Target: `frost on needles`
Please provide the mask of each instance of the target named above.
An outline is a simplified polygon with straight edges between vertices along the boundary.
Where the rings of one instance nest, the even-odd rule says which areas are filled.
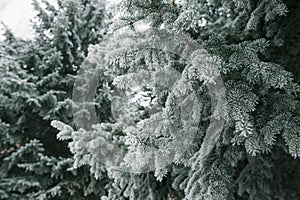
[[[140,0],[121,1],[114,8],[120,16],[110,27],[112,32],[101,44],[90,46],[88,55],[81,67],[89,76],[78,76],[82,87],[78,87],[82,96],[89,96],[89,84],[92,79],[98,80],[98,89],[93,89],[95,98],[109,104],[98,104],[95,111],[91,98],[87,98],[85,104],[76,110],[75,115],[81,119],[86,120],[81,128],[70,132],[71,137],[64,135],[71,129],[56,122],[60,139],[68,139],[70,149],[75,158],[74,167],[89,164],[91,173],[100,180],[102,171],[106,170],[114,185],[104,199],[128,198],[133,199],[267,199],[297,199],[300,190],[287,187],[284,182],[289,180],[283,177],[296,175],[300,170],[290,167],[299,164],[300,146],[299,85],[293,78],[300,75],[289,72],[278,49],[282,48],[292,54],[285,45],[293,39],[285,34],[285,26],[291,31],[291,24],[295,23],[290,16],[299,16],[292,6],[299,6],[296,2],[279,0],[261,1],[194,0],[190,1]],[[153,45],[165,36],[161,33],[156,37],[144,37],[138,26],[141,22],[146,23],[152,28],[175,35],[171,40],[175,42],[173,47],[153,48]],[[152,100],[144,105],[129,100],[138,94],[143,94],[145,99]],[[178,55],[179,49],[195,41],[201,49],[181,50],[186,54]],[[101,120],[100,109],[106,109],[109,120]],[[99,120],[94,123],[86,119],[94,119],[92,111],[98,113]],[[298,179],[290,180],[293,186],[300,182],[297,174]],[[120,100],[114,100],[115,90],[119,94]],[[223,101],[212,101],[216,96]],[[218,77],[224,84],[218,85]],[[280,58],[274,58],[275,52]]]

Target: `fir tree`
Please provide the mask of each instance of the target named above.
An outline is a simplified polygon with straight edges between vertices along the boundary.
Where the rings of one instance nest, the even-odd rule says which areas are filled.
[[[105,16],[103,3],[96,1],[75,0],[65,1],[57,1],[56,7],[45,1],[41,1],[33,1],[33,5],[37,13],[37,17],[34,21],[34,27],[36,34],[34,39],[27,41],[17,38],[7,29],[4,41],[1,41],[0,52],[1,78],[0,91],[1,101],[0,120],[1,126],[0,181],[0,199],[85,199],[92,198],[105,193],[104,187],[107,182],[105,179],[98,181],[90,174],[87,168],[68,170],[72,165],[73,161],[66,143],[56,140],[56,130],[50,126],[51,120],[58,120],[72,124],[72,103],[71,99],[74,76],[87,53],[88,44],[95,44],[101,41],[105,28],[104,22]]]
[[[106,199],[165,199],[169,198],[190,200],[209,199],[300,199],[298,186],[300,179],[299,174],[300,130],[299,119],[299,74],[297,58],[299,45],[299,3],[291,0],[232,1],[224,0],[195,0],[189,1],[145,0],[124,0],[117,7],[121,16],[112,26],[112,30],[125,29],[126,34],[116,32],[118,40],[114,38],[103,44],[91,46],[87,59],[82,65],[83,73],[78,75],[74,90],[82,99],[77,99],[75,115],[80,129],[76,130],[66,124],[56,121],[51,124],[61,131],[58,136],[61,140],[69,140],[69,147],[75,158],[74,168],[87,164],[91,166],[91,173],[99,178],[104,166],[108,171],[109,178],[114,181]],[[90,86],[95,81],[108,88],[101,94],[107,94],[114,107],[114,102],[128,102],[116,113],[110,113],[115,119],[97,120],[97,116],[93,116],[93,103],[91,97],[98,94],[95,85]],[[175,49],[180,49],[180,46],[195,40],[202,48],[192,52],[190,63],[162,48],[153,48],[152,44],[161,38],[164,32],[177,35]],[[126,98],[119,101],[113,100],[113,89],[128,90],[133,97],[135,86],[140,86],[139,92],[144,94],[149,91],[155,101],[147,107],[130,103]],[[136,24],[142,21],[161,31],[158,38],[145,36],[136,30]],[[216,88],[215,94],[223,95],[216,85],[219,77],[224,84],[224,106],[212,101],[211,89]],[[182,107],[189,99],[187,94],[195,93],[192,105],[192,115],[188,118]],[[213,118],[219,116],[220,129],[213,129],[211,125]],[[168,86],[164,85],[164,79],[167,83],[176,82],[176,89],[170,92]],[[116,154],[123,159],[104,158]],[[189,143],[181,143],[192,134]],[[122,172],[113,169],[117,165]]]

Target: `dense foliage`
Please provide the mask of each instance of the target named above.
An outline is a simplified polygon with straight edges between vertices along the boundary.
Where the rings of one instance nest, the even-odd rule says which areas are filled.
[[[116,101],[111,91],[126,90],[132,95],[137,85],[141,87],[140,92],[151,95],[155,102],[146,106],[121,106],[126,112],[119,112],[113,121],[94,121],[78,130],[74,130],[67,125],[54,121],[53,125],[60,130],[59,139],[70,140],[69,146],[75,158],[74,168],[86,164],[91,165],[91,172],[98,178],[104,164],[108,170],[117,163],[109,164],[102,156],[112,156],[117,152],[125,158],[118,162],[120,171],[112,169],[109,174],[114,181],[114,188],[109,193],[106,199],[165,199],[169,198],[190,200],[197,199],[298,199],[300,194],[297,188],[299,184],[300,117],[299,108],[299,74],[297,58],[294,56],[299,54],[299,11],[299,3],[292,1],[270,0],[255,1],[199,0],[185,1],[149,0],[125,0],[116,5],[120,16],[111,27],[116,32],[106,42],[91,47],[87,59],[94,67],[81,65],[86,74],[96,74],[101,76],[106,85],[113,107]],[[197,41],[202,48],[191,52],[190,60],[185,60],[164,48],[153,48],[152,44],[161,38],[164,32],[177,35],[175,49],[185,48],[187,43]],[[213,105],[211,91],[220,74],[225,89],[223,105]],[[159,37],[144,36],[138,29],[141,21],[158,30]],[[82,96],[88,96],[90,80],[82,75],[78,77],[84,85],[80,88]],[[163,81],[169,82],[173,71],[176,75],[176,89],[170,92]],[[192,109],[181,109],[188,93],[195,93],[192,103],[188,104]],[[85,106],[78,114],[83,119],[88,110],[92,116],[93,110]],[[211,107],[216,107],[216,112],[224,123],[213,118],[215,114]],[[211,123],[217,123],[221,129],[214,129]],[[222,91],[217,89],[214,92],[222,96]],[[107,140],[114,145],[109,147]],[[91,97],[85,99],[87,104]],[[191,135],[193,139],[187,140]],[[119,146],[123,148],[113,149]]]
[[[39,13],[35,28],[37,35],[33,41],[24,41],[16,38],[8,31],[5,40],[1,44],[0,73],[1,165],[0,198],[13,199],[74,199],[99,198],[103,200],[136,199],[170,200],[177,199],[193,200],[246,199],[300,199],[300,176],[299,165],[300,149],[299,54],[300,44],[300,2],[289,0],[122,0],[113,9],[114,19],[104,36],[103,5],[93,0],[68,1],[58,1],[58,7],[54,7],[43,0],[43,7],[35,1],[34,6]],[[147,24],[151,29],[140,31],[142,24]]]
[[[57,1],[56,7],[45,1],[33,1],[33,5],[37,13],[34,23],[36,34],[34,39],[27,41],[17,38],[8,30],[6,30],[5,39],[0,44],[0,99],[1,103],[0,112],[0,138],[1,142],[0,165],[0,199],[85,199],[89,197],[93,198],[104,192],[103,185],[99,184],[89,173],[87,168],[67,171],[72,165],[73,160],[66,143],[60,142],[56,139],[56,130],[50,126],[51,120],[60,120],[66,123],[72,123],[72,109],[71,97],[75,74],[87,53],[88,44],[97,44],[101,40],[104,33],[104,5],[96,1]]]

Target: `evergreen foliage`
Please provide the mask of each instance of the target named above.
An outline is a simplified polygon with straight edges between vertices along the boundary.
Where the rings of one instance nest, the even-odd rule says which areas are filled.
[[[1,147],[0,158],[0,199],[90,199],[99,198],[103,200],[131,199],[136,200],[167,200],[182,199],[186,200],[269,199],[300,199],[300,171],[299,164],[300,150],[299,53],[300,45],[299,2],[290,0],[122,0],[114,8],[116,18],[105,35],[103,4],[95,0],[75,0],[57,1],[57,6],[51,6],[46,0],[34,1],[33,5],[39,14],[34,26],[37,34],[33,41],[24,41],[16,38],[8,30],[0,48],[0,99],[1,103],[0,112]],[[146,23],[153,29],[143,32],[139,31],[139,23]]]
[[[74,168],[86,164],[90,165],[91,172],[97,178],[105,166],[109,171],[109,176],[114,182],[106,199],[126,198],[131,199],[230,199],[298,199],[300,194],[298,187],[300,182],[299,171],[300,133],[299,108],[298,62],[285,61],[299,51],[299,28],[298,17],[299,3],[287,0],[236,1],[220,0],[193,0],[189,1],[147,0],[123,0],[117,6],[120,16],[110,27],[121,40],[107,38],[107,43],[91,46],[86,62],[81,66],[87,74],[95,74],[96,80],[100,80],[100,87],[106,85],[109,91],[118,89],[129,90],[138,85],[144,94],[149,91],[156,101],[148,107],[125,105],[117,120],[87,120],[87,126],[79,125],[79,130],[70,129],[68,125],[55,121],[52,125],[61,131],[58,136],[61,140],[70,140],[69,146],[76,160]],[[157,38],[148,38],[136,30],[141,21],[155,28],[179,35],[175,49],[181,44],[194,40],[204,48],[191,53],[192,62],[187,62],[164,49],[150,48]],[[215,113],[210,109],[214,106],[209,93],[212,85],[216,84],[218,74],[214,69],[219,70],[225,89],[223,110],[215,109],[220,113]],[[81,108],[75,112],[81,120],[92,114],[91,106],[80,105],[84,102],[93,105],[88,92],[95,92],[89,86],[91,82],[88,76],[78,75],[84,86],[79,88],[81,95],[89,97],[77,105]],[[195,117],[184,118],[186,113],[182,112],[180,94],[194,93],[197,100],[192,110]],[[103,159],[103,155],[112,156],[117,150],[125,158],[118,162],[124,172],[113,169],[114,164]],[[224,122],[222,129],[211,129],[212,115],[221,117],[220,125]],[[163,80],[170,83],[171,77],[175,77],[176,90],[170,93]],[[193,136],[189,143],[181,143],[184,137]],[[296,41],[292,49],[287,48],[292,41]],[[137,31],[138,44],[133,38]],[[126,34],[116,32],[122,28]],[[176,72],[176,76],[172,76],[171,71]],[[162,182],[165,187],[157,187]],[[109,99],[114,107],[114,100]],[[134,172],[130,176],[127,171]],[[223,93],[217,90],[217,94]]]
[[[66,123],[72,123],[72,104],[71,97],[75,74],[87,53],[88,45],[100,42],[104,33],[104,5],[100,1],[57,1],[57,6],[53,6],[44,0],[40,1],[33,0],[33,5],[37,13],[37,17],[34,21],[34,27],[36,34],[34,39],[27,41],[17,38],[8,30],[6,30],[5,39],[0,44],[0,94],[1,98],[0,117],[1,129],[0,178],[0,199],[82,199],[93,198],[105,193],[104,186],[107,181],[98,182],[89,172],[87,168],[68,170],[72,165],[73,160],[65,142],[56,141],[56,130],[50,126],[51,120],[60,120]]]

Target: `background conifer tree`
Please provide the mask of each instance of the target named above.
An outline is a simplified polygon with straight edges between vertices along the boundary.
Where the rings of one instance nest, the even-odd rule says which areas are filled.
[[[56,130],[50,126],[51,120],[58,120],[72,124],[71,95],[75,75],[87,52],[88,45],[100,42],[105,31],[104,19],[105,21],[104,4],[99,1],[74,0],[60,1],[54,6],[45,0],[39,1],[34,0],[33,5],[37,15],[34,21],[34,28],[36,32],[35,38],[27,41],[17,38],[7,29],[4,38],[0,45],[0,94],[1,98],[0,117],[1,128],[0,135],[1,140],[0,159],[0,199],[93,199],[99,195],[106,193],[104,189],[105,179],[99,182],[89,173],[88,168],[74,169],[70,171],[66,170],[72,166],[73,160],[66,143],[58,141],[56,137]]]

